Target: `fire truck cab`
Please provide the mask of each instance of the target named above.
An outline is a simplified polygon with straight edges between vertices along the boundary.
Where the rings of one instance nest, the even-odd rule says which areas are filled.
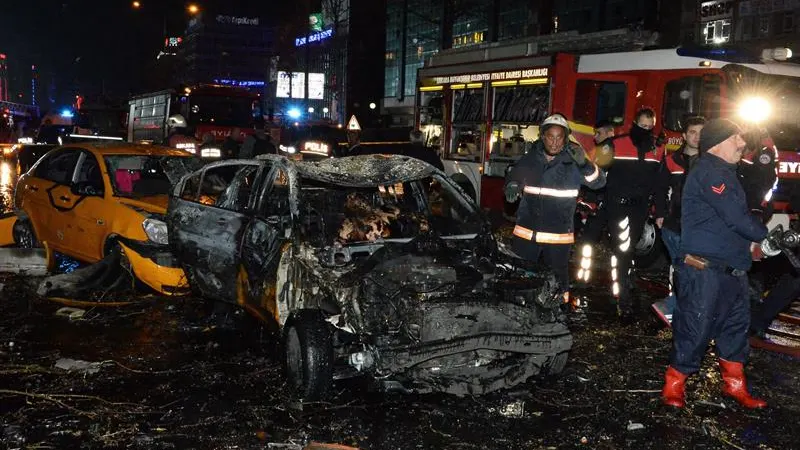
[[[683,120],[689,115],[702,115],[709,119],[722,117],[766,129],[780,152],[779,177],[775,200],[786,202],[794,185],[800,178],[800,157],[797,152],[800,139],[800,66],[792,61],[791,50],[782,48],[757,51],[724,46],[645,50],[595,54],[554,53],[539,56],[536,44],[523,42],[491,45],[443,52],[433,57],[419,70],[416,123],[425,134],[429,146],[439,149],[447,171],[484,209],[504,211],[502,190],[506,168],[517,161],[538,136],[538,126],[549,113],[561,112],[570,119],[573,139],[592,155],[594,126],[600,119],[608,119],[617,124],[616,135],[627,133],[638,108],[649,107],[657,112],[656,134],[663,130],[668,137],[668,150],[675,150],[682,144],[681,129]]]

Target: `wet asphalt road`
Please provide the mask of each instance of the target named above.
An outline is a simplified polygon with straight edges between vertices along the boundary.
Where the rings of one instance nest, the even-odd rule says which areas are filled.
[[[705,448],[799,449],[797,423],[800,416],[800,360],[761,350],[753,350],[749,372],[753,391],[769,400],[771,407],[765,411],[744,411],[718,394],[721,381],[711,355],[688,386],[689,407],[679,413],[660,406],[658,394],[672,336],[645,310],[636,324],[623,325],[612,318],[609,295],[598,286],[577,290],[586,306],[569,317],[576,341],[565,372],[554,378],[532,381],[512,391],[480,397],[386,394],[367,391],[367,383],[358,380],[337,384],[335,397],[328,403],[298,404],[289,399],[275,351],[275,341],[244,315],[234,314],[227,328],[208,318],[212,308],[196,298],[109,298],[105,300],[135,300],[132,306],[86,308],[82,319],[74,320],[53,315],[62,305],[34,297],[25,280],[5,277],[0,310],[0,448],[278,448],[275,443],[333,442],[368,449],[478,448],[487,449],[584,448],[588,449]],[[68,372],[54,366],[65,357],[95,363],[96,373]],[[642,283],[644,300],[663,296],[663,287],[657,283]]]

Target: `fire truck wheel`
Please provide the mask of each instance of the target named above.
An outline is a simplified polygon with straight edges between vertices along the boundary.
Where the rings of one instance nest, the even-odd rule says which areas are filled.
[[[663,244],[660,236],[660,232],[653,222],[647,221],[640,239],[635,248],[635,264],[638,269],[648,270],[660,268],[668,264],[669,260],[666,249]]]

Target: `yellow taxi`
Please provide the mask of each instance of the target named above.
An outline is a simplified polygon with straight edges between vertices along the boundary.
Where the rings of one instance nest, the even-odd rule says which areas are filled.
[[[183,175],[197,169],[199,161],[187,152],[164,147],[123,143],[97,143],[70,144],[52,150],[40,159],[18,182],[14,196],[17,219],[12,232],[14,241],[21,247],[44,246],[49,254],[55,251],[84,262],[93,263],[108,257],[123,257],[137,279],[158,292],[169,295],[183,293],[188,290],[186,278],[169,251],[167,229],[164,218],[172,185]]]

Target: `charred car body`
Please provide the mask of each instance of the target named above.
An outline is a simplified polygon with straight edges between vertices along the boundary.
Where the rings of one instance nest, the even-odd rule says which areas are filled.
[[[555,281],[550,270],[524,262],[499,246],[473,202],[443,174],[425,163],[408,157],[376,155],[330,159],[318,162],[293,161],[272,155],[256,160],[220,161],[184,178],[174,189],[167,216],[171,246],[192,284],[204,296],[239,304],[261,320],[282,327],[287,376],[303,398],[323,397],[332,379],[365,373],[389,386],[422,392],[441,391],[457,394],[480,394],[512,386],[537,374],[558,372],[564,367],[573,337],[562,322]]]

